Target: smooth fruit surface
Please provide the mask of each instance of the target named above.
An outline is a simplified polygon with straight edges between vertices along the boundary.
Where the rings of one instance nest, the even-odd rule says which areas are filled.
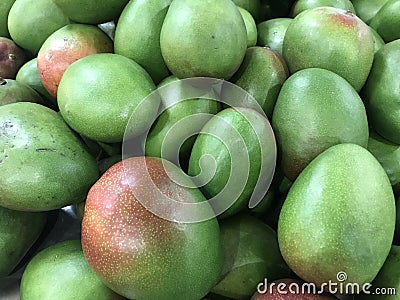
[[[357,16],[359,16],[365,23],[370,24],[370,23],[373,18],[381,8],[385,5],[388,0],[352,0],[352,3],[356,11]]]
[[[160,103],[155,101],[146,101],[143,105],[139,105],[155,88],[153,81],[145,70],[134,61],[123,56],[115,54],[102,53],[90,55],[75,62],[66,70],[59,85],[57,98],[61,114],[65,120],[73,129],[87,137],[97,141],[109,143],[121,142],[129,119],[133,111],[138,107],[141,111],[137,120],[135,120],[133,131],[139,134],[151,126],[152,121],[156,114]]]
[[[15,1],[16,0],[4,0],[0,2],[0,37],[4,37],[8,38],[10,37],[8,29],[7,20],[8,22],[8,15],[11,8]]]
[[[15,79],[15,77],[20,67],[25,63],[27,59],[26,55],[23,50],[16,45],[13,41],[7,38],[0,37],[0,77],[11,79]]]
[[[44,103],[40,95],[34,90],[27,85],[18,81],[10,79],[6,79],[0,78],[0,106],[18,102],[32,102],[42,104]]]
[[[398,71],[400,67],[400,40],[396,40],[381,47],[375,56],[373,65],[368,79],[362,92],[363,98],[365,100],[370,123],[379,134],[391,141],[398,144],[400,143],[400,87],[398,83],[400,79],[400,74]]]
[[[297,0],[294,5],[293,5],[291,14],[293,18],[294,17],[298,15],[298,14],[308,9],[310,9],[318,7],[326,6],[339,8],[344,10],[348,10],[354,13],[356,13],[352,3],[350,0]]]
[[[278,228],[278,237],[281,253],[291,269],[303,280],[319,285],[330,280],[339,284],[338,272],[346,272],[347,282],[360,284],[369,283],[373,280],[384,263],[392,244],[396,218],[394,198],[390,182],[385,172],[377,160],[364,148],[354,144],[340,144],[332,147],[322,153],[307,166],[293,184],[284,203],[280,214]]]
[[[90,155],[82,142],[55,111],[38,104],[26,102],[5,105],[0,107],[0,199],[0,205],[16,210],[33,211],[51,210],[82,201],[90,187],[98,179],[98,170],[95,160]]]
[[[247,33],[247,47],[251,47],[256,45],[257,41],[257,29],[256,24],[253,17],[252,16],[248,11],[240,7],[238,7],[238,9],[240,13],[241,14],[245,24]]]
[[[79,240],[68,240],[51,246],[43,250],[33,257],[27,266],[22,276],[20,296],[22,300],[50,300],[54,299],[67,300],[73,299],[80,300],[94,299],[103,300],[120,300],[125,299],[105,286],[91,269],[87,263],[83,254],[82,248]]]
[[[274,18],[276,19],[271,19],[258,24],[257,29],[258,38],[257,43],[260,46],[267,46],[281,55],[282,55],[282,49],[284,37],[289,24],[294,20],[290,18]]]
[[[70,23],[68,18],[52,0],[38,0],[34,1],[28,0],[16,0],[9,13],[8,18],[8,27],[11,37],[17,45],[36,54],[45,41],[53,32]]]
[[[160,193],[180,202],[188,202],[193,203],[206,200],[199,190],[182,187],[169,178],[163,164],[178,178],[182,178],[183,172],[172,164],[157,158],[133,157],[116,164],[106,171],[91,189],[88,194],[82,226],[82,244],[84,253],[91,267],[108,286],[125,297],[132,299],[170,299],[195,300],[203,298],[216,283],[220,274],[223,261],[218,222],[215,218],[196,223],[181,223],[169,221],[158,217],[146,209],[137,197],[145,197],[151,201],[157,201]],[[150,175],[152,185],[145,180]],[[175,213],[180,214],[179,208]],[[166,209],[170,209],[167,204]]]
[[[375,29],[378,33],[387,43],[400,38],[400,31],[398,30],[400,26],[400,0],[389,0],[376,14],[370,23],[370,26]]]
[[[115,53],[125,56],[132,59],[141,65],[150,75],[153,79],[155,83],[159,83],[163,79],[169,75],[169,71],[162,57],[160,45],[160,36],[162,25],[172,0],[139,0],[132,1],[127,4],[118,21],[115,33]]]
[[[1,278],[10,274],[37,239],[42,231],[46,221],[46,215],[43,213],[21,212],[8,209],[0,206],[0,253],[2,254],[0,257],[0,278]]]
[[[46,39],[39,52],[37,58],[37,64],[39,75],[44,86],[53,98],[57,98],[57,92],[60,81],[65,71],[71,64],[79,59],[92,54],[98,53],[113,52],[113,45],[111,39],[102,31],[97,27],[92,25],[76,24],[71,24],[63,27],[55,32]]]
[[[353,87],[356,91],[360,91],[366,80],[372,65],[374,53],[373,38],[368,26],[362,21],[352,12],[332,7],[318,7],[309,10],[297,16],[289,26],[286,32],[283,43],[283,56],[288,64],[289,69],[293,73],[299,70],[313,67],[326,69],[334,72],[346,79]]]
[[[189,175],[198,177],[196,182],[208,199],[216,197],[216,209],[227,208],[219,217],[227,217],[236,213],[247,207],[253,194],[257,197],[259,192],[265,192],[271,181],[275,167],[276,153],[275,138],[267,119],[253,109],[239,108],[228,108],[220,112],[208,121],[194,143],[189,162]],[[214,158],[208,160],[206,156]]]
[[[368,125],[366,112],[362,101],[357,93],[346,80],[331,71],[315,68],[310,68],[296,72],[284,83],[276,103],[272,119],[272,124],[281,153],[282,168],[286,176],[293,181],[308,164],[319,154],[331,146],[341,143],[355,143],[366,148],[368,141]]]
[[[247,34],[245,25],[242,16],[234,3],[230,0],[206,0],[202,1],[180,0],[174,0],[169,9],[162,27],[160,39],[162,55],[168,67],[174,75],[181,79],[191,77],[197,77],[202,76],[220,78],[229,79],[239,67],[244,57],[247,46]]]

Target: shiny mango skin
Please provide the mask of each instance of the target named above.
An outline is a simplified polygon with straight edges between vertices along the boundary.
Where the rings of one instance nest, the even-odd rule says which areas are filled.
[[[276,103],[272,119],[272,124],[277,140],[281,155],[281,164],[285,175],[293,181],[308,164],[319,154],[331,146],[340,143],[355,143],[366,148],[368,141],[368,122],[365,107],[360,97],[347,81],[338,75],[326,69],[310,68],[296,72],[284,83]]]
[[[172,0],[139,0],[129,2],[124,9],[119,19],[116,27],[114,43],[115,53],[125,56],[139,63],[150,75],[156,84],[169,75],[169,71],[162,57],[160,45],[160,38],[161,28]]]
[[[318,7],[306,11],[298,15],[289,26],[286,32],[283,43],[283,56],[287,63],[291,73],[307,68],[323,68],[334,72],[346,79],[354,88],[358,93],[366,81],[373,62],[374,52],[373,38],[368,26],[352,12],[332,7]]]
[[[257,44],[260,46],[267,46],[282,56],[282,49],[284,37],[289,24],[294,20],[290,18],[275,18],[262,22],[257,25],[257,31],[258,37]]]
[[[254,97],[257,102],[261,106],[268,117],[271,118],[274,107],[280,90],[282,85],[289,75],[287,67],[285,62],[280,55],[276,53],[267,47],[252,47],[247,50],[243,63],[230,81],[245,90]]]
[[[377,132],[387,139],[397,144],[400,144],[400,88],[398,83],[400,79],[400,75],[399,71],[400,65],[400,40],[396,40],[381,47],[379,51],[375,55],[374,62],[368,79],[362,91],[362,97],[365,102],[370,123]]]
[[[37,92],[27,85],[18,81],[10,79],[6,79],[0,78],[0,106],[1,106],[13,103],[22,102],[31,102],[41,104],[45,103],[41,96]]]
[[[105,286],[90,268],[83,254],[81,244],[79,240],[67,240],[48,247],[37,254],[30,260],[24,272],[22,277],[20,294],[21,300],[51,300],[55,299],[64,300],[85,300],[89,299],[104,300],[123,300],[125,298],[117,294]]]
[[[310,9],[318,7],[327,6],[339,8],[344,10],[348,10],[354,13],[356,13],[353,5],[351,1],[349,0],[297,0],[293,6],[291,10],[291,16],[294,17],[298,15],[300,13],[308,9]]]
[[[177,184],[168,177],[163,162],[178,180],[183,176],[183,172],[174,165],[158,158],[142,157],[132,157],[116,164],[106,171],[100,179],[92,187],[88,194],[82,225],[82,245],[85,256],[90,266],[106,285],[122,295],[130,299],[197,300],[205,296],[218,281],[223,263],[223,256],[218,221],[214,218],[195,223],[174,222],[160,218],[145,208],[135,195],[152,197],[157,191],[177,201],[194,203],[206,200],[197,188],[188,189]],[[142,179],[149,175],[154,185],[149,185]],[[173,212],[179,214],[180,208]]]
[[[221,221],[220,225],[221,231],[221,238],[224,251],[225,262],[222,274],[223,278],[212,290],[213,293],[235,299],[248,299],[256,290],[258,283],[263,281],[265,277],[270,281],[290,275],[290,270],[284,262],[279,250],[276,232],[266,224],[256,218],[246,214],[240,214]]]
[[[347,272],[347,282],[362,284],[371,282],[383,265],[391,247],[395,227],[396,211],[394,197],[388,177],[378,161],[364,148],[354,144],[339,144],[332,147],[322,153],[307,166],[293,184],[284,203],[280,214],[278,226],[278,239],[281,252],[283,257],[291,269],[303,280],[319,285],[330,281],[337,282],[337,272]]]
[[[183,0],[174,0],[169,8],[161,30],[160,41],[162,55],[166,64],[172,73],[180,79],[192,77],[211,77],[229,79],[240,66],[247,48],[247,34],[245,24],[241,15],[235,4],[230,0],[205,0],[201,1]]]
[[[376,14],[370,23],[370,26],[375,29],[378,33],[385,41],[387,43],[400,38],[400,0],[389,0]]]
[[[22,212],[8,209],[0,206],[0,254],[1,252],[0,261],[0,278],[1,278],[10,274],[37,239],[41,233],[46,222],[46,214],[41,212],[36,213],[32,212]]]
[[[91,156],[83,143],[64,121],[58,113],[41,105],[28,102],[20,102],[0,107],[0,205],[12,209],[26,211],[42,211],[55,209],[78,202],[82,201],[90,187],[97,179],[99,173],[95,159]]]
[[[275,137],[265,117],[250,108],[225,108],[207,122],[198,136],[193,146],[189,162],[188,175],[193,176],[198,176],[197,182],[207,199],[220,195],[216,205],[216,209],[227,208],[219,217],[226,218],[233,215],[246,208],[255,190],[260,191],[270,183],[275,169],[276,152]],[[203,156],[213,157],[215,161],[215,173],[211,174],[214,163],[207,160],[204,166],[200,167]],[[224,188],[228,183],[232,184],[232,188]],[[232,206],[225,205],[232,201]],[[232,158],[237,154],[239,159]],[[240,190],[242,182],[244,187]],[[248,166],[248,175],[246,172]]]

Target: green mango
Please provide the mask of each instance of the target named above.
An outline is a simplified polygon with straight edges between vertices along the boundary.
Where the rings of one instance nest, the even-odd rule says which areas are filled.
[[[242,17],[246,27],[247,35],[247,47],[251,47],[256,45],[257,41],[257,29],[256,24],[253,17],[252,16],[248,11],[240,7],[238,7],[238,9]]]
[[[78,23],[91,24],[98,24],[110,21],[117,19],[126,5],[130,0],[103,0],[99,1],[95,0],[52,0],[70,19]]]
[[[12,6],[16,0],[2,0],[0,3],[0,37],[5,37],[9,38],[10,36],[8,29],[8,24],[7,26],[8,19],[8,15],[10,10]]]
[[[42,82],[40,78],[37,66],[37,58],[34,58],[23,65],[19,70],[16,76],[16,81],[27,85],[33,89],[37,92],[46,100],[48,104],[55,105],[56,101],[48,92],[44,87]]]
[[[318,7],[326,6],[340,8],[338,9],[348,10],[354,13],[356,13],[353,5],[351,1],[349,0],[297,0],[293,6],[291,10],[291,16],[294,17],[298,15],[300,13],[306,10]]]
[[[131,1],[127,4],[120,17],[116,28],[114,45],[116,54],[122,55],[132,59],[141,65],[151,76],[156,84],[169,75],[169,71],[165,64],[161,53],[160,42],[160,38],[161,28],[172,0],[138,0],[136,1]]]
[[[278,243],[276,232],[267,225],[256,218],[245,214],[241,214],[221,221],[220,225],[221,235],[221,239],[225,257],[223,270],[221,276],[224,278],[211,290],[213,293],[234,299],[247,299],[253,295],[257,288],[258,283],[263,281],[266,278],[271,281],[290,275],[290,270],[284,261],[280,253]]]
[[[252,15],[254,19],[258,20],[260,17],[261,4],[260,0],[232,0],[237,6],[242,8],[246,10]]]
[[[370,30],[371,32],[373,37],[374,47],[374,55],[384,44],[385,46],[385,43],[381,36],[372,28],[370,26]]]
[[[399,86],[400,74],[399,70],[400,66],[400,40],[396,40],[381,47],[379,51],[375,55],[374,62],[370,74],[362,92],[363,101],[365,101],[370,125],[381,135],[392,142],[400,145],[400,90]]]
[[[58,113],[41,105],[28,102],[20,102],[0,107],[0,205],[11,209],[27,211],[42,211],[60,208],[83,200],[91,185],[97,180],[99,171],[95,160],[88,152],[84,144],[67,125]]]
[[[354,144],[341,144],[330,147],[316,158],[307,166],[293,184],[284,203],[280,214],[278,226],[278,240],[282,255],[289,267],[303,280],[314,283],[319,286],[323,283],[332,282],[337,283],[341,282],[338,272],[346,272],[347,282],[363,285],[373,280],[383,265],[391,247],[395,226],[395,202],[389,179],[379,162],[364,148]]]
[[[355,9],[357,16],[361,19],[366,23],[369,24],[373,18],[381,8],[385,5],[388,0],[352,0],[352,3]]]
[[[13,103],[22,102],[32,102],[41,104],[45,104],[42,98],[37,92],[27,85],[18,81],[10,79],[4,79],[0,77],[0,106],[1,106]]]
[[[385,139],[379,135],[371,129],[367,148],[381,164],[385,170],[391,183],[393,186],[400,183],[400,146],[389,141]]]
[[[136,135],[140,134],[150,127],[159,107],[159,101],[155,97],[151,100],[143,101],[149,94],[155,90],[155,86],[149,75],[142,67],[132,60],[118,54],[102,53],[87,56],[78,60],[67,69],[62,77],[58,88],[57,99],[61,114],[67,123],[78,132],[93,140],[106,143],[117,143],[122,142],[128,122],[133,112],[138,108],[140,112],[135,120],[130,132]]]
[[[366,81],[371,68],[374,56],[374,48],[372,34],[368,26],[350,11],[345,11],[341,9],[332,7],[317,7],[306,11],[296,17],[287,29],[283,43],[283,56],[287,63],[289,68],[292,73],[305,68],[323,68],[334,72],[346,79],[354,88],[358,93]]]
[[[37,53],[44,42],[53,32],[70,23],[70,20],[52,0],[37,0],[33,1],[29,0],[16,0],[11,9],[8,16],[8,28],[11,36],[15,43],[21,47],[35,54]]]
[[[46,214],[44,213],[22,212],[11,210],[0,206],[0,254],[1,252],[0,261],[0,278],[9,275],[21,260],[40,235],[46,222]]]
[[[308,164],[319,154],[331,146],[341,143],[354,143],[367,148],[368,140],[368,125],[366,112],[361,98],[348,82],[338,75],[325,69],[309,68],[297,72],[290,77],[284,83],[276,103],[272,119],[272,124],[281,154],[281,162],[284,173],[292,182]]]
[[[369,294],[358,295],[355,299],[386,300],[395,300],[399,299],[398,292],[400,289],[400,246],[392,246],[389,254],[383,266],[376,277],[372,283],[372,287],[368,289]]]
[[[400,200],[399,202],[400,197],[399,196],[395,194],[396,196],[396,223],[394,237],[393,241],[393,245],[399,245],[400,247]]]
[[[196,183],[201,189],[207,198],[213,198],[212,204],[214,209],[221,218],[226,218],[244,209],[249,205],[251,209],[264,195],[272,179],[275,167],[276,152],[274,135],[267,119],[254,110],[246,108],[227,108],[220,112],[208,121],[194,143],[189,162],[189,175],[196,176]]]
[[[376,14],[370,22],[370,26],[376,30],[386,43],[393,41],[400,38],[400,0],[389,0]]]
[[[282,55],[282,49],[284,37],[287,29],[290,24],[294,19],[288,18],[276,18],[274,19],[268,20],[257,25],[258,35],[258,40],[257,44],[260,46],[268,46],[274,51]]]
[[[286,64],[279,54],[266,47],[250,47],[247,51],[243,62],[239,69],[232,78],[231,82],[242,88],[255,98],[255,99],[262,108],[268,117],[271,118],[274,107],[280,90],[283,84],[289,75]]]
[[[205,296],[217,282],[223,265],[223,255],[218,224],[211,207],[197,188],[186,188],[187,184],[193,184],[179,168],[165,160],[146,157],[132,157],[114,165],[94,184],[88,195],[82,225],[82,245],[85,256],[90,266],[101,279],[112,289],[130,299],[197,300]],[[197,205],[189,212],[179,204],[173,208],[165,203],[165,197],[177,202]],[[146,209],[143,203],[149,204],[149,200],[156,205],[152,208],[159,209],[157,215]],[[182,223],[182,216],[189,221]],[[170,178],[178,179],[179,184]],[[160,210],[163,217],[158,217]],[[194,222],[200,219],[204,221]]]
[[[92,270],[85,259],[80,242],[79,240],[67,240],[69,241],[60,242],[45,249],[35,255],[28,264],[23,274],[21,282],[20,293],[21,300],[51,300],[55,299],[64,300],[85,300],[89,299],[104,300],[120,300],[125,299],[107,287],[97,276]]]
[[[234,74],[239,67],[244,57],[247,46],[247,33],[245,24],[241,15],[235,4],[230,0],[206,0],[202,1],[182,0],[174,0],[170,6],[163,24],[160,37],[161,52],[166,64],[172,73],[179,78],[197,77],[202,76],[228,79]]]

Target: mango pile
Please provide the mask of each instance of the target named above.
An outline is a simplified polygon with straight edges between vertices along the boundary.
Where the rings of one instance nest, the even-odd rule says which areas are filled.
[[[400,0],[12,0],[1,0],[0,5],[0,299],[43,300],[210,300],[249,299],[253,300],[400,299],[400,119]],[[68,238],[38,247],[55,226],[50,217],[71,209],[79,225],[79,239]],[[17,298],[10,297],[6,283],[17,278]]]

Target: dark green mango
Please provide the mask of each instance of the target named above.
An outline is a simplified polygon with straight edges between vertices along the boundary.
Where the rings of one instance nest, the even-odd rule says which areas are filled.
[[[260,46],[267,46],[281,55],[282,55],[282,47],[285,34],[288,27],[293,20],[294,19],[288,18],[276,18],[258,24],[257,28],[258,32],[258,39],[257,44]]]
[[[47,100],[47,102],[54,105],[56,101],[48,92],[44,87],[42,82],[40,78],[37,66],[37,58],[34,58],[23,65],[19,70],[16,76],[16,81],[27,85],[33,89],[40,94],[43,98]]]
[[[279,54],[266,47],[252,47],[247,50],[243,63],[237,72],[231,80],[233,83],[247,91],[249,94],[253,96],[270,119],[280,90],[288,75],[288,70],[286,64]]]
[[[347,282],[361,285],[371,282],[376,276],[383,265],[391,247],[395,226],[396,212],[394,197],[389,180],[383,168],[370,152],[364,148],[354,144],[341,144],[330,147],[316,158],[307,166],[293,184],[287,196],[280,213],[278,228],[278,239],[281,252],[287,264],[299,277],[308,282],[312,282],[319,286],[323,283],[332,282],[337,283],[341,282],[338,272],[346,272]]]
[[[367,149],[371,152],[380,163],[385,170],[393,186],[400,183],[400,145],[395,144],[385,139],[379,135],[375,132],[371,130],[370,133]]]
[[[38,253],[28,264],[22,276],[20,294],[21,300],[51,300],[55,299],[64,300],[86,300],[90,299],[103,300],[121,300],[125,298],[117,294],[107,287],[97,276],[88,265],[83,253],[80,241],[76,240],[70,240],[61,242],[47,248]]]
[[[400,39],[400,0],[389,0],[376,14],[370,22],[370,26],[375,29],[385,42],[390,42],[397,39]]]
[[[10,37],[8,29],[7,20],[8,22],[8,15],[11,8],[15,1],[16,0],[2,0],[0,3],[0,37]]]
[[[352,11],[354,13],[356,13],[353,5],[351,1],[349,0],[297,0],[293,6],[292,8],[291,15],[293,17],[297,16],[300,13],[308,9],[325,6],[335,7],[340,9]]]
[[[256,218],[243,214],[221,221],[220,225],[222,246],[224,251],[224,267],[221,275],[223,278],[212,290],[213,293],[234,299],[248,299],[253,295],[257,288],[258,283],[263,281],[266,277],[270,281],[285,277],[290,275],[290,271],[280,254],[276,232],[271,228]]]
[[[44,100],[42,98],[37,92],[27,85],[18,81],[10,79],[4,79],[0,77],[0,106],[1,106],[13,103],[22,102],[32,102],[42,104],[44,104]]]
[[[361,300],[366,299],[375,300],[395,300],[399,299],[400,283],[400,246],[392,246],[389,254],[383,266],[376,277],[371,284],[373,285],[368,290],[369,294],[363,294],[355,298]]]
[[[16,210],[37,211],[52,210],[84,200],[91,185],[98,179],[99,171],[95,160],[89,153],[86,147],[76,134],[71,130],[58,113],[41,105],[28,102],[20,102],[0,107],[0,205]]]
[[[208,199],[213,198],[210,202],[217,214],[223,213],[219,217],[228,217],[246,208],[249,203],[251,209],[264,195],[272,179],[275,167],[276,154],[275,141],[272,130],[266,118],[254,110],[246,108],[227,108],[210,119],[203,128],[194,143],[189,162],[189,175],[196,176],[195,181]]]
[[[138,63],[149,73],[156,84],[166,77],[169,73],[168,69],[165,64],[161,53],[160,42],[160,34],[162,25],[172,0],[140,0],[129,2],[124,9],[118,21],[115,33],[115,40],[114,45],[115,49],[115,53],[125,56],[132,59]]]
[[[400,89],[399,85],[400,77],[400,40],[396,40],[381,47],[379,51],[375,55],[374,62],[370,74],[362,92],[362,96],[366,104],[369,121],[373,128],[381,135],[387,139],[397,144],[400,144]]]
[[[385,4],[389,0],[352,0],[352,3],[355,9],[357,16],[362,19],[365,23],[369,24],[373,18],[377,13]]]
[[[338,75],[325,69],[309,68],[297,72],[286,80],[279,94],[272,118],[272,124],[277,140],[281,154],[282,168],[285,174],[290,180],[294,180],[307,165],[319,154],[331,146],[341,143],[355,143],[366,148],[368,141],[368,125],[366,112],[362,101],[357,93],[349,83]]]
[[[261,6],[260,0],[232,0],[237,6],[241,7],[246,10],[252,15],[255,20],[259,19]]]
[[[273,0],[261,0],[261,8],[260,12],[261,16],[259,20],[259,22],[265,21],[271,19],[277,18],[286,17],[289,15],[290,9],[293,4],[296,0],[283,0],[279,1]]]
[[[244,21],[247,33],[247,47],[251,47],[256,45],[257,41],[257,29],[256,24],[253,17],[252,16],[248,11],[240,7],[238,7],[238,9]]]
[[[8,209],[0,206],[0,278],[9,275],[21,260],[39,236],[43,229],[46,221],[46,217],[45,213],[21,212]]]

